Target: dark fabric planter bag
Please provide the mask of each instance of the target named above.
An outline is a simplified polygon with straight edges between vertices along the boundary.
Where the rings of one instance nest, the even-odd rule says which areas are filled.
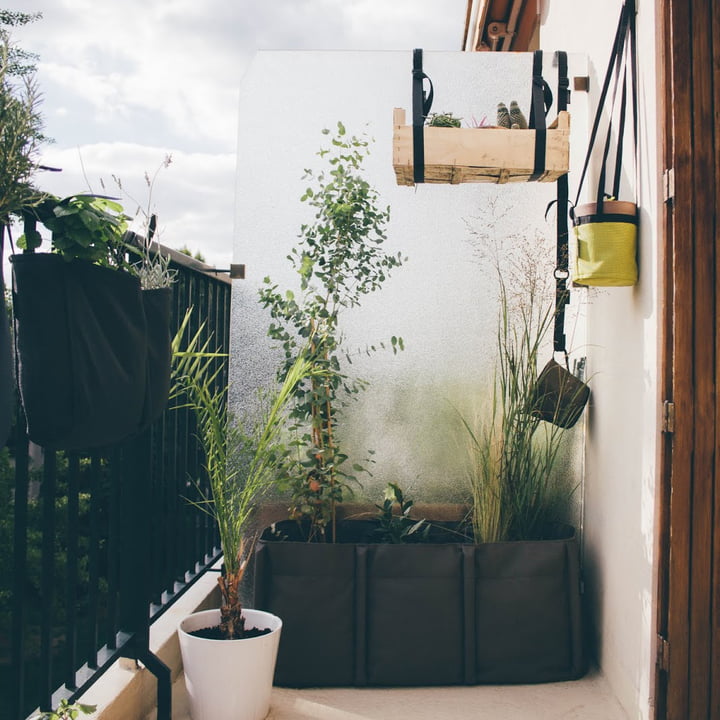
[[[45,447],[67,449],[86,449],[113,444],[136,432],[156,415],[161,404],[160,396],[147,398],[149,376],[165,388],[164,372],[169,376],[169,362],[166,370],[150,369],[146,305],[138,280],[129,274],[80,261],[66,262],[57,254],[24,254],[11,256],[13,271],[13,295],[18,384],[26,418],[28,438]],[[169,353],[167,349],[153,354],[166,360]],[[158,325],[154,303],[148,313]],[[162,349],[167,343],[167,329],[159,341]]]
[[[452,542],[391,545],[362,542],[314,543],[280,540],[266,531],[256,544],[254,607],[275,613],[284,620],[275,677],[276,684],[291,687],[354,686],[417,686],[561,681],[581,677],[585,673],[579,582],[579,550],[575,534],[557,540],[476,545]],[[284,520],[275,526],[282,532],[294,524]]]

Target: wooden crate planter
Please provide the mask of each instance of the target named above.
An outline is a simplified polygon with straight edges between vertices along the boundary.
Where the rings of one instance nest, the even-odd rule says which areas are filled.
[[[534,171],[535,130],[508,129],[495,127],[483,128],[450,128],[425,126],[424,131],[425,183],[455,184],[471,182],[483,182],[500,183],[529,181]],[[561,111],[546,132],[546,148],[545,171],[537,180],[541,182],[552,182],[569,171],[569,150],[570,120],[568,111]],[[393,163],[398,185],[414,185],[413,172],[413,127],[406,124],[405,109],[396,108],[394,112]]]
[[[329,686],[413,686],[545,682],[576,679],[585,673],[581,608],[578,541],[572,529],[556,540],[475,545],[438,538],[438,542],[394,545],[362,541],[362,533],[352,528],[352,536],[333,545],[292,540],[294,523],[285,520],[274,525],[286,539],[280,540],[267,529],[255,545],[255,607],[280,615],[284,623],[274,682],[288,687]],[[371,521],[347,521],[352,524],[363,523],[371,531]]]

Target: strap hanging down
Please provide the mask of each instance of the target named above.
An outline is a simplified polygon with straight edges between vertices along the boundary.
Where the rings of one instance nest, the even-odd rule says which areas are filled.
[[[431,108],[434,94],[432,82],[428,76],[423,72],[423,49],[415,49],[413,53],[412,109],[413,113],[413,178],[415,183],[424,183],[424,128],[425,120]],[[429,91],[425,92],[423,83],[426,78],[429,84]]]
[[[635,147],[637,152],[637,120],[636,67],[635,56],[636,52],[635,29],[635,0],[625,0],[623,3],[610,57],[596,111],[587,151],[574,205],[578,204],[581,192],[598,132],[611,82],[615,79],[611,105],[614,106],[622,66],[625,65],[625,78],[627,73],[627,61],[631,67],[633,124]],[[599,212],[604,198],[605,158],[601,174],[603,182],[599,183],[598,193]],[[619,151],[616,160],[614,190],[616,197],[619,183],[621,158]],[[608,146],[612,127],[609,125],[606,146]],[[630,48],[630,56],[625,62],[628,41]],[[623,134],[622,124],[618,129],[619,137]],[[622,121],[624,125],[624,113],[621,108]],[[607,158],[607,148],[603,154]],[[612,116],[613,106],[609,112]],[[625,89],[625,80],[622,85]]]
[[[564,329],[565,309],[570,299],[569,290],[567,283],[569,276],[568,229],[568,212],[569,192],[568,177],[567,173],[559,177],[557,181],[557,194],[556,223],[557,245],[556,268],[554,274],[556,285],[554,329],[554,352],[564,352],[567,359],[566,340]],[[556,55],[558,70],[558,86],[557,107],[558,113],[567,110],[570,95],[567,62],[567,52],[559,51]]]
[[[535,144],[534,167],[533,171],[528,181],[538,180],[545,173],[546,153],[546,114],[552,102],[552,93],[547,82],[542,78],[543,52],[539,50],[533,52],[533,66],[532,91],[529,128],[535,130]]]

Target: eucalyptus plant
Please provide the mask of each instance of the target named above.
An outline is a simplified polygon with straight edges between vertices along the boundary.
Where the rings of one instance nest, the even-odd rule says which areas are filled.
[[[327,163],[321,171],[306,170],[307,188],[300,199],[314,211],[313,220],[301,226],[299,240],[288,257],[299,277],[300,293],[280,289],[267,277],[260,293],[261,304],[270,311],[269,337],[281,344],[285,355],[281,378],[289,371],[298,355],[301,344],[309,341],[309,361],[321,371],[320,376],[296,388],[291,414],[297,433],[293,454],[289,457],[285,473],[292,496],[291,518],[309,518],[309,539],[327,538],[326,527],[331,525],[331,537],[335,537],[336,507],[355,477],[350,473],[363,471],[362,465],[355,463],[352,471],[347,469],[347,455],[342,452],[337,428],[339,408],[343,400],[355,396],[365,385],[362,380],[352,379],[342,370],[342,335],[340,320],[343,311],[360,305],[363,296],[378,290],[393,270],[404,262],[401,254],[388,254],[383,250],[390,208],[381,207],[378,193],[363,177],[363,162],[369,151],[369,140],[350,135],[339,121],[335,135],[325,128],[323,134],[330,136],[330,145],[317,153]],[[394,336],[390,342],[394,352],[402,348],[402,340]]]
[[[279,460],[282,456],[282,443],[287,407],[301,381],[317,372],[302,349],[287,371],[280,387],[269,395],[264,413],[250,431],[245,431],[229,416],[225,389],[218,381],[224,371],[224,355],[211,349],[211,339],[203,339],[204,325],[199,328],[184,349],[179,348],[190,317],[189,311],[173,342],[174,365],[171,398],[180,407],[190,408],[195,414],[198,438],[204,454],[204,468],[209,484],[209,492],[204,491],[200,482],[195,483],[200,498],[192,503],[211,517],[217,526],[224,558],[224,571],[218,578],[221,595],[221,632],[226,639],[244,638],[245,630],[239,591],[253,544],[251,530],[253,514],[260,500],[275,480]]]

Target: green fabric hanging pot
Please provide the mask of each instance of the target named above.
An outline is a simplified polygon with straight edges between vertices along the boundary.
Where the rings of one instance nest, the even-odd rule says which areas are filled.
[[[573,280],[579,284],[589,286],[632,286],[638,282],[638,270],[636,257],[637,251],[637,206],[630,202],[605,200],[599,210],[596,202],[579,205],[573,214],[573,223],[577,246],[575,269]]]

